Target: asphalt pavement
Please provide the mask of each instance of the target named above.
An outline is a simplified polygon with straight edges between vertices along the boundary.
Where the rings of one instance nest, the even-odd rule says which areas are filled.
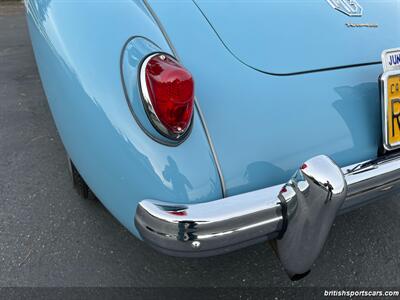
[[[99,202],[82,200],[73,189],[67,169],[65,152],[52,119],[41,84],[28,35],[23,7],[15,4],[0,4],[0,287],[9,286],[89,286],[174,287],[278,287],[400,287],[400,200],[398,196],[377,202],[342,216],[338,217],[323,252],[309,276],[298,282],[291,282],[284,273],[278,260],[268,244],[258,245],[222,256],[198,259],[185,259],[170,257],[158,253],[133,236],[118,223]]]

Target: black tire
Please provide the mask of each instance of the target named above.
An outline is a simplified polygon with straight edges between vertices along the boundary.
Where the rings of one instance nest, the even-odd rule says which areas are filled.
[[[76,191],[82,198],[87,199],[93,200],[97,198],[96,197],[80,174],[71,160],[69,158],[69,168],[72,179],[73,186]]]

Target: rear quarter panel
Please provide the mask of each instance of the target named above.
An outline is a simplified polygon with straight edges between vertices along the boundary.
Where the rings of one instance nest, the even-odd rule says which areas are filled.
[[[133,221],[137,203],[143,199],[152,199],[182,203],[202,202],[216,199],[222,196],[219,179],[205,134],[197,114],[195,114],[193,127],[190,137],[179,147],[169,147],[155,142],[143,132],[133,118],[126,101],[121,81],[120,66],[120,54],[125,43],[131,36],[140,35],[150,39],[166,52],[172,52],[157,25],[141,1],[72,1],[26,0],[27,18],[34,51],[43,85],[55,123],[68,154],[84,178],[102,202],[119,221],[133,233],[137,234]]]

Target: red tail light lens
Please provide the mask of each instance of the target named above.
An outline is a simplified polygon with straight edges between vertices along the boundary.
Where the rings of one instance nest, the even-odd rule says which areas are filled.
[[[143,98],[146,110],[149,117],[154,126],[163,134],[173,138],[179,138],[187,131],[190,125],[193,113],[194,97],[194,82],[191,73],[172,57],[163,53],[158,53],[151,55],[145,59],[141,67],[140,80]]]

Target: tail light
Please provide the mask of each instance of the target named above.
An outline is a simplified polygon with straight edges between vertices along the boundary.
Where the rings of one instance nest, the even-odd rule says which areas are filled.
[[[158,53],[148,56],[143,62],[140,71],[140,86],[147,115],[155,128],[162,134],[170,138],[178,139],[184,135],[188,130],[192,120],[194,100],[194,82],[192,76],[189,71],[182,66],[178,61],[168,54],[162,53]]]

